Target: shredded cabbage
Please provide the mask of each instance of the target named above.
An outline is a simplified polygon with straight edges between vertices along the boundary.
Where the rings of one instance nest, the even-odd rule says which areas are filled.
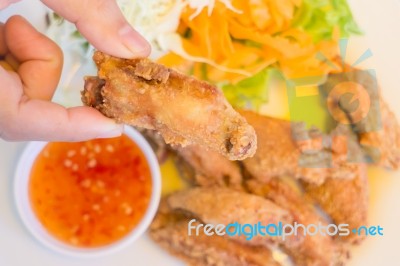
[[[65,20],[61,17],[55,13],[50,13],[48,16],[49,21],[49,25],[46,32],[46,35],[58,44],[65,51],[72,51],[81,55],[82,57],[87,58],[87,54],[92,54],[91,48],[86,39],[84,39],[80,33],[76,29],[75,25]]]
[[[151,58],[156,59],[168,52],[169,47],[161,49],[158,41],[162,36],[176,32],[178,27],[181,13],[184,7],[187,5],[186,0],[148,0],[144,1],[126,0],[117,0],[118,3],[125,17],[130,24],[134,26],[136,30],[148,40],[152,46],[152,51]],[[47,35],[59,44],[63,49],[72,50],[81,54],[85,58],[91,57],[94,48],[79,33],[76,29],[75,25],[69,22],[64,20],[56,14],[53,13],[49,15],[49,26],[47,30]]]
[[[185,0],[185,1],[189,6],[190,8],[195,9],[195,11],[190,17],[190,19],[193,19],[200,14],[203,9],[207,7],[208,9],[208,13],[209,17],[211,15],[215,5],[215,0]],[[237,13],[242,13],[242,11],[238,9],[235,8],[232,4],[231,0],[216,0],[222,3],[230,10]]]
[[[130,24],[134,26],[137,31],[145,37],[147,41],[149,41],[152,46],[152,53],[151,58],[155,59],[166,53],[169,47],[160,48],[159,39],[166,35],[176,32],[179,24],[181,12],[187,3],[183,0],[148,0],[144,1],[126,0],[118,0],[118,3],[123,13]]]

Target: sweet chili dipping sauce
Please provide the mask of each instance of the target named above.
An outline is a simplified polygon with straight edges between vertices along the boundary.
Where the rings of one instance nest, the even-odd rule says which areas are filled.
[[[31,204],[36,215],[45,228],[53,235],[62,241],[75,246],[84,247],[98,247],[113,243],[128,234],[139,222],[144,215],[150,200],[152,184],[150,170],[145,157],[141,150],[131,139],[124,135],[118,138],[95,140],[77,143],[49,143],[41,152],[34,163],[31,173],[29,187]]]

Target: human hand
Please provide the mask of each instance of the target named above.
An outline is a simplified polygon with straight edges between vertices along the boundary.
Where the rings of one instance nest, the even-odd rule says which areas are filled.
[[[123,16],[115,0],[40,0],[59,15],[71,22],[75,24],[79,32],[97,49],[107,54],[123,58],[146,57],[150,54],[150,44],[132,28]]]
[[[67,109],[50,101],[60,78],[63,60],[61,51],[56,44],[35,30],[26,20],[19,16],[14,16],[7,21],[5,25],[0,24],[0,95],[0,137],[6,140],[13,140],[78,141],[95,138],[119,136],[122,131],[122,126],[105,117],[96,110],[88,107],[77,107]],[[96,48],[110,54],[121,57],[132,57],[147,56],[150,51],[149,44],[128,26],[114,1],[79,1],[81,7],[89,6],[89,2],[93,3],[90,10],[78,9],[77,0],[62,1],[50,0],[44,2],[71,21],[76,23],[79,30]],[[102,15],[95,16],[96,12]],[[111,5],[115,5],[114,10]]]

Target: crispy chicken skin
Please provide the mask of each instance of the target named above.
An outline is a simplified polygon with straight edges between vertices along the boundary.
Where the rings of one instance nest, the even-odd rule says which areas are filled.
[[[355,156],[355,147],[360,153],[357,142],[347,137],[351,134],[349,127],[336,129],[329,135],[323,134],[317,129],[307,130],[302,123],[292,124],[287,121],[259,115],[253,112],[240,110],[239,112],[248,120],[257,131],[259,147],[254,157],[245,159],[243,163],[245,170],[262,182],[266,182],[273,178],[283,176],[293,176],[311,183],[322,184],[326,178],[341,178],[350,179],[354,177],[357,170],[356,162],[363,160],[361,155]],[[195,185],[206,187],[227,187],[241,190],[244,177],[242,164],[231,161],[217,152],[195,144],[182,147],[172,147],[178,156],[176,162],[178,168],[183,176]],[[147,130],[146,136],[150,137],[153,141],[161,141],[155,131]]]
[[[112,57],[96,51],[93,58],[98,68],[98,77],[87,77],[85,81],[85,88],[82,94],[82,100],[86,105],[95,107],[105,115],[115,119],[120,122],[136,126],[159,131],[167,143],[177,145],[197,144],[218,152],[222,154],[231,160],[241,160],[251,156],[256,152],[257,141],[254,129],[231,106],[218,88],[210,84],[182,74],[176,71],[146,59],[135,59],[129,60]]]
[[[261,183],[254,179],[248,181],[247,186],[251,193],[262,196],[288,211],[292,216],[295,222],[306,225],[313,224],[321,224],[326,225],[326,221],[317,213],[311,202],[306,200],[298,189],[295,189],[293,185],[279,178],[275,178],[267,183]],[[282,247],[292,258],[295,264],[304,266],[335,265],[342,265],[345,258],[345,253],[338,241],[327,235],[318,234],[313,236],[307,235],[299,245],[294,247],[283,243]]]
[[[142,135],[149,143],[155,153],[158,160],[160,164],[164,163],[165,161],[171,153],[171,151],[170,146],[166,144],[162,136],[157,132],[158,131],[141,128],[134,128],[139,131]]]
[[[239,111],[257,131],[259,147],[254,157],[240,162],[233,162],[212,151],[192,145],[174,150],[192,167],[192,171],[203,179],[196,178],[195,185],[202,186],[172,194],[164,201],[173,215],[168,219],[176,221],[150,231],[153,239],[172,253],[195,265],[216,265],[215,256],[224,261],[219,265],[236,265],[238,255],[245,266],[251,256],[254,262],[253,252],[259,249],[269,256],[271,247],[278,247],[291,257],[295,265],[314,266],[336,266],[344,264],[348,256],[347,244],[357,243],[363,238],[352,235],[332,237],[328,235],[303,235],[291,236],[283,241],[279,238],[265,236],[255,237],[249,241],[243,237],[217,238],[202,237],[193,239],[187,237],[187,223],[193,218],[202,223],[220,224],[239,223],[283,223],[320,224],[325,225],[329,222],[313,207],[316,203],[336,224],[348,222],[351,228],[366,224],[368,191],[365,173],[365,165],[362,161],[362,152],[355,136],[349,127],[338,127],[329,134],[323,134],[317,129],[306,129],[303,124],[291,125],[289,122],[259,115],[248,111]],[[222,181],[224,176],[237,176],[239,191]],[[323,169],[302,167],[303,158],[313,165],[329,167]],[[177,220],[177,213],[184,214],[185,220]],[[222,246],[234,252],[235,256],[222,250]],[[259,161],[248,164],[257,157]],[[154,224],[160,223],[159,215]],[[243,259],[243,251],[249,256]],[[245,169],[238,169],[242,163]],[[198,244],[201,250],[194,248]],[[292,183],[298,183],[297,188]],[[205,257],[211,257],[207,262]]]
[[[199,235],[196,236],[188,234],[188,224],[192,218],[188,213],[183,214],[178,211],[172,210],[166,206],[166,202],[164,201],[149,230],[150,236],[154,241],[174,255],[185,261],[188,265],[199,266],[240,266],[244,265],[249,266],[277,266],[279,265],[273,258],[270,250],[264,247],[254,247],[242,244],[225,237],[216,235],[209,236],[205,235],[203,231],[199,229]],[[194,222],[193,226],[199,225],[199,222]]]
[[[304,184],[306,195],[308,196],[321,206],[322,209],[331,217],[335,224],[349,224],[349,230],[368,224],[367,218],[368,214],[368,182],[365,164],[358,164],[357,175],[354,179],[327,179],[323,185],[319,186],[312,184]],[[365,237],[362,235],[351,234],[340,238],[341,240],[350,243],[357,244]]]
[[[157,131],[137,128],[142,133],[152,146],[160,162],[164,161],[166,156],[170,155],[173,159],[181,177],[190,184],[203,187],[227,187],[238,190],[242,190],[243,189],[242,185],[243,181],[241,165],[236,161],[231,161],[224,156],[217,152],[195,144],[191,144],[184,147],[167,145],[162,137]]]
[[[228,159],[217,152],[205,149],[198,145],[187,145],[189,146],[177,148],[176,151],[180,158],[177,164],[179,170],[184,166],[181,164],[188,164],[192,169],[191,173],[193,176],[189,177],[190,180],[194,180],[196,185],[204,187],[227,187],[239,190],[242,190],[242,176],[240,167],[237,162],[228,160]]]
[[[330,74],[326,82],[319,87],[326,97],[328,102],[339,103],[341,110],[352,125],[354,131],[358,136],[360,144],[368,160],[379,166],[385,167],[389,169],[398,169],[400,165],[400,126],[393,112],[392,112],[380,93],[376,80],[369,71],[359,70],[346,64],[343,72],[339,74]],[[360,107],[363,112],[364,118],[360,120],[359,112],[354,111],[352,105],[352,101],[349,101],[350,104],[344,104],[340,102],[342,94],[337,95],[330,93],[334,87],[343,82],[349,82],[361,85],[358,92],[361,95],[367,93],[370,100],[368,105],[360,103]],[[347,86],[349,92],[352,86]]]
[[[325,135],[314,129],[310,131],[306,130],[301,124],[292,125],[289,121],[282,120],[260,115],[250,111],[239,111],[255,129],[258,139],[258,148],[256,154],[251,158],[244,160],[243,163],[247,171],[261,182],[267,182],[275,177],[286,176],[290,176],[295,177],[310,183],[321,184],[329,177],[344,178],[350,179],[354,177],[353,169],[353,165],[347,163],[347,151],[346,147],[347,138],[341,138],[339,133],[332,143],[331,136]]]
[[[278,206],[272,202],[262,197],[226,188],[194,188],[172,194],[167,200],[168,206],[173,209],[191,213],[196,217],[205,223],[218,224],[223,224],[225,225],[236,222],[240,224],[256,224],[260,222],[264,224],[292,223],[292,218],[289,212]],[[247,245],[269,247],[276,244],[285,242],[285,245],[297,246],[303,238],[302,236],[289,236],[283,241],[281,237],[273,236],[263,236],[259,234],[248,240],[245,235],[230,237],[234,240]]]
[[[266,181],[274,177],[286,175],[294,175],[295,171],[298,167],[298,160],[300,153],[291,137],[291,126],[289,122],[260,115],[250,111],[240,111],[240,112],[254,128],[256,132],[258,140],[258,147],[256,155],[243,161],[245,167],[252,175],[257,177],[264,181]]]
[[[370,156],[377,165],[390,169],[398,169],[400,165],[400,127],[394,114],[389,108],[386,102],[381,99],[380,104],[380,111],[382,122],[382,126],[381,130],[371,132],[359,133],[359,141],[361,145],[364,149]]]

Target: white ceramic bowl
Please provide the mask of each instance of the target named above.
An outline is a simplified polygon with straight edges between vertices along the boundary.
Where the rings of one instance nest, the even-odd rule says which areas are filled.
[[[14,184],[14,194],[17,210],[24,224],[33,236],[46,247],[52,250],[65,255],[77,257],[97,257],[110,254],[120,250],[126,247],[139,238],[147,229],[156,213],[160,199],[161,187],[161,178],[159,166],[156,156],[148,143],[143,136],[134,129],[130,127],[125,127],[125,134],[137,144],[144,154],[151,171],[152,185],[152,192],[148,208],[142,219],[136,227],[127,235],[122,239],[116,242],[106,246],[94,248],[86,248],[74,247],[64,243],[54,237],[45,229],[37,218],[32,209],[29,197],[29,183],[31,168],[37,156],[48,142],[30,142],[25,149],[20,158],[16,170]]]

